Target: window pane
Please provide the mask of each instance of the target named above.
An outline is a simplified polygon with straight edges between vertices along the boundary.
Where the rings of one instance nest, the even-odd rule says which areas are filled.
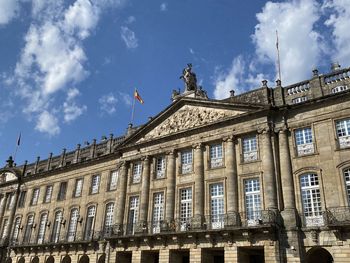
[[[110,174],[109,186],[109,190],[115,190],[117,188],[118,174],[119,174],[118,171],[112,171]]]
[[[214,229],[223,228],[224,226],[224,216],[223,218],[224,212],[224,193],[223,186],[222,182],[217,184],[213,184],[210,186],[211,204],[211,227]]]
[[[33,191],[31,202],[31,205],[36,205],[38,202],[39,194],[40,190],[39,188],[35,188]]]
[[[79,213],[78,209],[72,209],[71,212],[70,220],[68,229],[67,238],[68,241],[73,241],[75,240],[77,224],[79,217]]]
[[[51,184],[49,187],[48,185],[46,189],[44,203],[48,203],[51,202],[51,199],[53,187]]]
[[[192,163],[193,161],[192,150],[186,150],[188,151],[183,151],[181,154],[181,158],[182,172],[183,174],[187,173],[191,173],[192,171]]]
[[[189,226],[190,220],[192,216],[192,188],[186,188],[180,190],[180,215],[181,231],[187,230]]]
[[[141,162],[138,162],[134,164],[133,171],[133,175],[132,179],[133,183],[139,183],[141,180],[142,165]]]
[[[244,181],[245,191],[245,200],[246,216],[248,225],[256,225],[261,216],[261,210],[260,189],[260,184],[259,179],[255,178],[257,179],[249,179]]]
[[[92,177],[91,188],[91,194],[93,194],[98,193],[99,189],[100,181],[100,175],[96,175]]]
[[[156,178],[163,178],[165,175],[165,157],[163,156],[156,158]]]
[[[74,194],[74,197],[80,197],[82,194],[83,183],[83,179],[81,178],[79,179],[77,179],[76,182]]]
[[[210,148],[210,163],[212,168],[217,167],[219,167],[223,165],[223,155],[222,144],[219,144],[215,145],[211,145]]]
[[[160,193],[155,193],[153,199],[153,210],[152,223],[152,227],[153,233],[159,233],[160,231],[161,222],[164,218],[164,193],[162,192],[158,192]]]
[[[256,136],[249,136],[251,137],[246,137],[242,139],[243,155],[243,159],[245,162],[257,160],[257,140]]]

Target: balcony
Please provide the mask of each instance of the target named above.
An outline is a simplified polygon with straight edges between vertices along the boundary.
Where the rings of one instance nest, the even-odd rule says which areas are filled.
[[[302,221],[304,227],[321,227],[325,226],[330,227],[342,227],[340,228],[349,227],[350,229],[350,206],[345,206],[347,207],[336,207],[328,208],[324,211],[320,212],[320,214],[316,216],[307,216],[309,217],[303,216],[302,219],[303,223]]]

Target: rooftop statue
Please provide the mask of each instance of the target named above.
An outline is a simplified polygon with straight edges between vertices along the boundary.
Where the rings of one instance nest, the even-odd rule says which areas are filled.
[[[196,74],[192,72],[192,64],[187,64],[187,67],[183,69],[183,73],[181,77],[180,75],[180,79],[183,79],[185,83],[185,91],[196,91],[197,89],[197,83]]]

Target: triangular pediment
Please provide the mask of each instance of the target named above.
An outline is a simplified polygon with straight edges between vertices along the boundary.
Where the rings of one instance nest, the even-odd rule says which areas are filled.
[[[218,101],[207,101],[191,99],[184,99],[181,101],[175,102],[149,122],[124,142],[127,145],[137,144],[165,137],[212,124],[244,114],[261,109],[261,106],[245,105],[240,105]]]

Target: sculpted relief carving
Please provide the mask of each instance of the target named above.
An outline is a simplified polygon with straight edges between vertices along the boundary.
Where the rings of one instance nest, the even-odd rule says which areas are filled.
[[[233,116],[242,112],[237,111],[225,110],[214,109],[203,107],[197,107],[185,106],[179,110],[164,121],[160,125],[156,127],[150,132],[143,137],[140,141],[152,139],[158,137],[164,136],[181,131],[193,128],[199,126],[211,123],[229,116]]]

